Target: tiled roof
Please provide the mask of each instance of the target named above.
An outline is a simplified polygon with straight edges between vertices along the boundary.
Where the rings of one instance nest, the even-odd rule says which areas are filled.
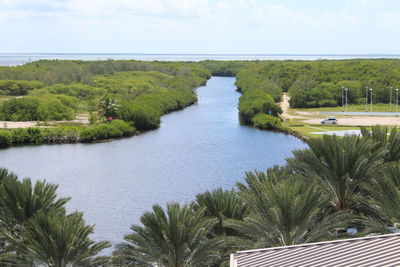
[[[291,266],[325,266],[323,267],[335,266],[400,266],[400,233],[392,234],[330,241],[289,246],[243,251],[231,255],[231,267]]]

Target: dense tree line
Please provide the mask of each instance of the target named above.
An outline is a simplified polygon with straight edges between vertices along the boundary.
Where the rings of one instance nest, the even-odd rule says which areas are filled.
[[[348,88],[348,104],[361,104],[365,103],[366,97],[369,102],[371,95],[366,95],[366,88],[373,88],[373,98],[375,103],[390,103],[390,89],[392,86],[392,103],[395,103],[395,93],[394,89],[400,87],[400,60],[396,59],[351,59],[349,60],[327,60],[305,61],[265,61],[244,69],[237,74],[239,87],[243,83],[253,88],[256,87],[257,76],[275,85],[282,91],[289,92],[291,99],[290,103],[292,107],[301,108],[337,106],[342,104],[342,88]],[[275,98],[274,93],[269,93]]]
[[[88,236],[94,228],[85,224],[81,213],[66,214],[64,206],[68,199],[57,199],[56,186],[43,182],[31,183],[29,179],[21,180],[5,170],[0,170],[0,217],[1,225],[0,260],[2,265],[57,266],[183,266],[228,266],[229,254],[239,250],[291,245],[317,241],[394,232],[399,231],[400,163],[400,131],[373,126],[372,131],[362,130],[363,136],[350,136],[340,137],[326,135],[322,138],[308,140],[309,149],[294,151],[294,156],[287,159],[287,165],[273,167],[264,172],[247,172],[244,181],[237,184],[234,190],[217,189],[198,194],[193,202],[188,204],[168,203],[165,208],[155,204],[152,209],[141,216],[141,225],[132,225],[130,233],[125,236],[125,242],[117,245],[111,257],[98,257],[97,253],[109,246],[108,242],[93,242]],[[347,228],[357,228],[356,235],[347,232]]]

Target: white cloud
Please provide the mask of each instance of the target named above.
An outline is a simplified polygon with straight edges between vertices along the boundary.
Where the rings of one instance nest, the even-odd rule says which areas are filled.
[[[12,27],[19,31],[19,36],[14,37],[17,41],[24,32],[37,32],[47,41],[53,39],[49,27],[62,38],[66,36],[80,44],[79,49],[87,43],[86,47],[98,46],[100,42],[119,50],[123,43],[133,44],[132,50],[142,50],[158,42],[167,47],[177,47],[181,45],[188,49],[192,47],[211,46],[210,42],[222,50],[246,47],[260,51],[266,47],[275,47],[276,50],[293,47],[297,49],[299,44],[303,45],[304,49],[318,44],[322,47],[334,46],[341,38],[347,38],[346,42],[342,41],[337,46],[348,44],[347,40],[357,37],[361,41],[355,40],[355,47],[360,47],[359,43],[364,39],[374,34],[370,32],[375,28],[375,34],[380,34],[379,29],[384,29],[389,33],[398,33],[400,14],[395,14],[396,6],[400,11],[400,3],[394,0],[387,0],[391,5],[385,5],[379,0],[339,0],[330,6],[315,7],[312,3],[319,0],[306,0],[303,5],[310,4],[311,10],[298,8],[289,1],[235,0],[66,0],[0,0],[0,27],[4,29]]]

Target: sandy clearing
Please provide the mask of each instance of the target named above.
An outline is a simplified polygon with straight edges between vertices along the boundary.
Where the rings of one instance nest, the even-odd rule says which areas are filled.
[[[88,124],[89,122],[89,116],[86,114],[81,114],[76,116],[74,120],[66,121],[54,121],[46,122],[47,126],[37,126],[41,124],[43,125],[44,123],[43,121],[0,121],[0,128],[6,129],[5,128],[11,129],[16,128],[40,127],[46,127],[50,126],[55,123],[77,123]]]
[[[24,128],[33,127],[37,127],[37,122],[35,121],[0,121],[0,128],[10,128],[8,129],[17,128]]]

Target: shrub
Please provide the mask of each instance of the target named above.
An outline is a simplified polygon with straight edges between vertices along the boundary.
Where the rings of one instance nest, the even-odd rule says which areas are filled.
[[[16,128],[18,129],[13,129],[11,133],[12,143],[19,144],[27,143],[29,139],[29,136],[26,130],[21,128]]]
[[[57,97],[34,97],[28,96],[23,98],[14,98],[8,101],[3,101],[0,105],[0,119],[8,121],[33,121],[40,120],[44,121],[49,120],[68,120],[73,119],[74,115],[74,110],[63,102],[72,100],[67,97],[60,99]]]
[[[43,136],[40,128],[36,128],[31,127],[27,128],[26,129],[27,134],[29,137],[29,143],[32,143],[37,144],[42,143],[43,140]]]
[[[12,95],[16,96],[25,95],[30,91],[44,86],[44,83],[43,83],[39,81],[34,81],[14,80],[0,80],[0,94],[5,95]]]
[[[0,147],[8,147],[11,143],[12,142],[11,135],[9,131],[0,131]]]
[[[100,124],[95,126],[95,127],[97,134],[97,138],[100,139],[115,137],[119,137],[123,136],[123,132],[109,123],[104,123],[106,124]]]
[[[260,129],[278,129],[281,127],[281,123],[280,118],[269,115],[260,113],[260,114],[255,115],[252,119],[252,122],[254,126]]]
[[[56,128],[48,128],[42,129],[43,141],[43,142],[50,143],[75,143],[79,141],[79,130],[76,128],[70,128],[58,127]]]
[[[128,136],[134,134],[136,130],[135,127],[131,126],[127,123],[121,120],[113,120],[111,123],[112,126],[118,129],[122,132],[124,136]]]
[[[154,129],[159,127],[160,123],[160,116],[162,115],[153,108],[149,106],[140,105],[136,105],[132,103],[126,103],[122,104],[118,111],[117,117],[125,121],[133,122],[135,126],[140,130],[149,130]]]
[[[275,116],[282,112],[281,108],[275,104],[273,98],[266,93],[260,90],[248,90],[240,97],[239,102],[239,113],[241,121],[246,124],[251,124],[251,119],[256,115],[260,113],[264,114],[268,113]]]
[[[81,130],[79,135],[80,139],[80,141],[85,142],[90,142],[96,140],[98,136],[97,130],[93,128],[85,128]]]

